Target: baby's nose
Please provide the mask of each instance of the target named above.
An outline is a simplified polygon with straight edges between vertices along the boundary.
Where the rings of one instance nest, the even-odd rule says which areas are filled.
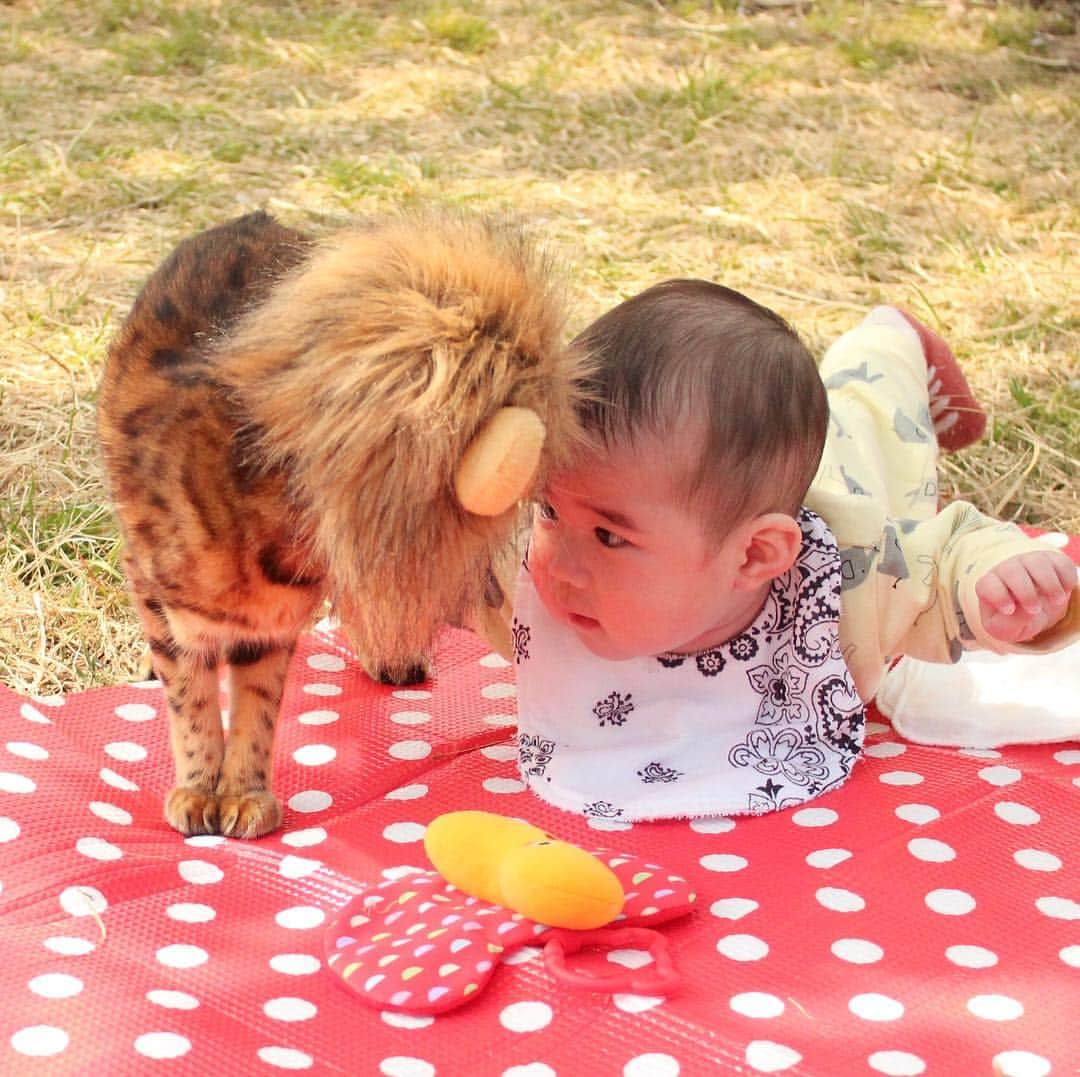
[[[548,561],[548,572],[551,577],[559,582],[574,588],[583,588],[587,581],[586,574],[581,559],[576,554],[571,545],[562,539],[556,538],[551,544]]]

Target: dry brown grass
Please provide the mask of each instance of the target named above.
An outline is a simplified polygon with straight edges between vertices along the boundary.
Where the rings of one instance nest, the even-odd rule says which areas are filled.
[[[575,300],[575,329],[622,297],[666,276],[694,275],[723,280],[783,312],[820,348],[874,302],[899,303],[946,332],[995,420],[987,443],[945,463],[947,488],[1006,518],[1080,531],[1076,476],[1080,414],[1080,326],[1074,302],[1080,229],[1076,183],[1080,84],[1077,16],[1069,4],[808,2],[797,8],[647,2],[285,3],[17,0],[0,4],[0,581],[0,680],[35,694],[128,678],[137,664],[138,634],[126,605],[93,442],[94,389],[107,341],[147,273],[179,236],[260,205],[313,231],[414,201],[435,201],[518,213],[560,254]]]

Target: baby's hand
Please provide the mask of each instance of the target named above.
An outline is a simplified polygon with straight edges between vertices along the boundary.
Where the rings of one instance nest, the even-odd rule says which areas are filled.
[[[988,634],[1001,641],[1011,643],[1028,641],[1056,623],[1064,615],[1072,591],[1077,585],[1077,569],[1071,559],[1060,551],[1046,550],[1017,555],[1002,562],[978,580],[975,590],[980,602],[980,611],[983,624]]]

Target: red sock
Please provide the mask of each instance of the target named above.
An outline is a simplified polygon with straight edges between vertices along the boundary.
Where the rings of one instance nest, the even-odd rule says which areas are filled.
[[[945,451],[955,451],[978,441],[985,431],[987,415],[976,399],[948,344],[937,334],[904,310],[898,311],[915,330],[922,345],[928,372],[929,408],[940,448]]]

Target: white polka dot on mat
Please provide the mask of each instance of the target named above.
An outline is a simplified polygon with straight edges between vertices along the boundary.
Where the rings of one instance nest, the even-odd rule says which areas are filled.
[[[493,669],[501,669],[508,668],[511,664],[507,659],[496,653],[490,653],[478,659],[478,663],[481,667]]]
[[[279,874],[284,878],[295,880],[305,878],[318,870],[322,867],[322,861],[293,855],[286,855],[279,863],[278,868]]]
[[[83,981],[77,977],[64,973],[45,973],[31,979],[28,985],[30,990],[41,997],[57,1000],[71,998],[81,993],[84,988]]]
[[[200,947],[188,944],[171,944],[158,949],[155,956],[161,964],[174,969],[187,969],[197,967],[207,962],[209,958],[207,951]]]
[[[134,1045],[136,1051],[145,1057],[158,1060],[179,1058],[186,1054],[191,1048],[191,1042],[185,1037],[176,1033],[164,1032],[152,1032],[141,1035],[137,1038]]]
[[[308,930],[319,926],[326,920],[326,911],[314,906],[295,906],[283,910],[276,914],[275,921],[280,927],[295,930]]]
[[[258,1049],[257,1054],[261,1061],[276,1068],[287,1070],[302,1070],[311,1068],[314,1064],[314,1057],[297,1049],[278,1046],[268,1046]]]
[[[755,936],[747,934],[733,934],[725,936],[718,940],[716,948],[719,953],[732,960],[743,962],[762,960],[769,952],[769,946],[765,941]]]
[[[432,720],[432,716],[429,712],[416,710],[403,710],[390,715],[390,721],[396,724],[410,726],[427,724]]]
[[[188,993],[180,991],[160,989],[155,989],[147,992],[145,997],[152,1003],[167,1009],[190,1010],[197,1009],[200,1004],[198,999]]]
[[[1006,786],[1020,781],[1023,773],[1016,768],[999,765],[984,768],[978,771],[978,777],[989,784],[996,786]]]
[[[516,716],[512,714],[500,714],[491,714],[484,717],[483,722],[487,725],[499,728],[516,726],[517,720]]]
[[[680,1065],[674,1057],[661,1053],[651,1052],[636,1056],[628,1061],[623,1068],[623,1077],[677,1077],[680,1072]]]
[[[1021,1050],[1010,1050],[995,1055],[992,1060],[995,1075],[999,1077],[1047,1077],[1051,1072],[1051,1064],[1047,1059],[1032,1052]]]
[[[300,953],[285,953],[276,955],[269,960],[270,967],[275,971],[284,975],[297,976],[310,975],[319,971],[322,967],[322,963],[319,958],[313,955]]]
[[[1033,825],[1041,821],[1041,815],[1037,811],[1019,803],[1008,801],[1002,801],[994,804],[994,812],[1001,820],[1014,825]]]
[[[142,762],[147,756],[147,749],[140,744],[129,741],[117,741],[106,744],[104,748],[105,753],[115,760],[126,762]]]
[[[1047,851],[1028,848],[1015,851],[1012,858],[1018,865],[1029,870],[1047,872],[1058,871],[1064,866],[1060,858]]]
[[[518,779],[502,777],[493,777],[484,780],[482,784],[484,790],[493,794],[514,794],[522,792],[526,789],[526,785]]]
[[[710,871],[722,873],[731,873],[743,870],[748,866],[748,859],[734,854],[709,854],[700,858],[699,862],[702,867]]]
[[[945,955],[948,960],[959,967],[975,969],[991,968],[998,963],[998,957],[994,952],[983,947],[965,944],[951,946],[946,949]]]
[[[342,686],[329,683],[318,682],[314,682],[303,685],[301,690],[306,694],[326,698],[337,696],[342,694],[343,690]]]
[[[221,835],[214,835],[206,834],[204,835],[195,835],[184,839],[185,844],[193,847],[204,848],[209,848],[224,845],[227,839]]]
[[[609,819],[590,817],[586,820],[586,824],[590,829],[605,832],[613,832],[630,830],[634,827],[632,822],[615,819]]]
[[[115,789],[127,792],[131,792],[138,791],[139,787],[134,781],[124,777],[110,768],[105,767],[99,771],[99,776],[103,783]]]
[[[328,792],[317,790],[306,790],[296,794],[289,799],[288,806],[294,811],[302,813],[313,813],[323,811],[332,806],[333,798]]]
[[[88,858],[103,861],[113,861],[123,857],[123,849],[103,839],[90,836],[78,839],[75,846],[77,851]]]
[[[556,1071],[545,1063],[534,1062],[523,1065],[513,1066],[503,1071],[501,1077],[557,1077]]]
[[[119,825],[130,825],[134,819],[131,813],[111,803],[98,801],[92,801],[88,806],[90,811],[99,818],[105,821]]]
[[[517,693],[516,685],[512,683],[496,683],[483,686],[480,693],[485,699],[501,699],[515,697]]]
[[[379,1072],[385,1077],[433,1077],[436,1071],[434,1066],[425,1060],[408,1056],[393,1056],[382,1060],[379,1066]]]
[[[643,1013],[662,1005],[665,1001],[665,997],[655,996],[650,996],[622,993],[617,993],[612,996],[612,1001],[618,1010],[630,1014],[638,1014]]]
[[[1058,762],[1064,765],[1069,765],[1080,764],[1080,749],[1065,749],[1054,753],[1053,758]]]
[[[0,772],[0,792],[4,792],[16,794],[26,794],[33,793],[37,787],[35,782],[27,776],[13,772]]]
[[[894,810],[894,814],[904,821],[919,825],[924,825],[940,818],[940,811],[932,806],[918,803],[901,804]]]
[[[508,1005],[500,1012],[499,1019],[502,1026],[512,1032],[531,1032],[547,1027],[553,1019],[553,1012],[550,1006],[542,1002],[524,1001]]]
[[[130,722],[144,722],[154,719],[157,715],[157,708],[145,703],[125,703],[116,707],[114,713],[119,717]]]
[[[426,825],[414,822],[395,822],[385,827],[382,834],[385,839],[395,843],[402,844],[422,841],[426,831]]]
[[[428,794],[429,788],[426,784],[420,783],[409,784],[393,790],[385,794],[385,799],[398,800],[409,800],[422,798]]]
[[[513,965],[524,964],[541,956],[542,950],[536,947],[530,946],[523,946],[507,955],[503,959],[503,964],[508,965]]]
[[[948,844],[938,840],[926,838],[917,838],[909,841],[907,847],[910,854],[917,859],[925,862],[936,863],[945,863],[956,859],[956,851]]]
[[[31,742],[19,741],[13,741],[6,744],[6,750],[17,757],[32,761],[41,761],[49,758],[48,750]]]
[[[873,758],[883,759],[892,758],[904,754],[907,750],[906,745],[893,741],[885,741],[870,745],[864,748],[864,754]]]
[[[976,906],[976,901],[971,895],[958,889],[940,888],[926,894],[924,900],[926,905],[933,911],[942,915],[965,915],[973,911]]]
[[[1056,919],[1076,920],[1080,918],[1080,903],[1068,898],[1053,896],[1047,896],[1036,899],[1035,904],[1039,911],[1049,917]]]
[[[1010,1021],[1018,1018],[1024,1014],[1024,1006],[1017,1000],[1007,996],[992,994],[973,996],[967,1003],[967,1008],[973,1015],[982,1019],[996,1021]]]
[[[199,903],[185,903],[173,903],[166,910],[166,915],[177,922],[190,923],[204,923],[212,921],[217,915],[215,909],[207,905]]]
[[[722,919],[735,920],[741,919],[754,911],[759,907],[759,903],[751,899],[741,898],[736,897],[717,900],[709,907],[712,915]]]
[[[1069,544],[1069,536],[1061,532],[1053,531],[1037,536],[1037,541],[1059,549],[1063,549]]]
[[[877,735],[891,733],[891,727],[885,723],[870,721],[865,724],[864,732],[867,737]]]
[[[268,1000],[263,1006],[263,1011],[270,1019],[286,1022],[296,1022],[308,1020],[316,1016],[318,1010],[317,1006],[308,1000],[296,997],[284,996]]]
[[[732,1010],[745,1017],[767,1019],[779,1016],[784,1012],[785,1006],[783,1000],[772,994],[761,992],[746,992],[733,996],[729,1001],[729,1005]]]
[[[838,848],[827,848],[813,851],[806,856],[805,861],[809,866],[820,869],[828,869],[851,858],[853,854],[849,850]]]
[[[423,740],[406,740],[393,743],[388,747],[387,751],[390,756],[399,760],[418,760],[426,758],[430,755],[433,749],[431,744]]]
[[[305,662],[311,669],[324,672],[340,672],[345,670],[347,664],[345,659],[340,655],[325,653],[317,653],[309,656]]]
[[[878,775],[878,780],[884,784],[894,786],[910,786],[921,784],[924,780],[923,775],[912,771],[900,770],[895,771],[889,771]]]
[[[648,951],[639,949],[626,948],[609,951],[606,955],[606,959],[610,962],[618,964],[623,967],[633,969],[639,969],[653,962],[653,957]]]
[[[863,993],[850,998],[848,1005],[849,1010],[856,1016],[864,1020],[873,1021],[890,1021],[897,1020],[904,1015],[904,1007],[902,1003],[888,996],[877,993]]]
[[[70,1038],[67,1032],[55,1026],[37,1025],[19,1029],[10,1037],[10,1044],[17,1053],[29,1057],[48,1057],[56,1055],[64,1051],[70,1042]]]
[[[853,964],[873,964],[882,959],[884,955],[883,947],[864,939],[854,938],[844,938],[834,941],[830,948],[833,955],[840,959]]]
[[[480,754],[484,757],[491,760],[499,762],[509,762],[517,759],[518,753],[516,747],[512,744],[498,744],[486,746],[480,750]]]
[[[5,816],[0,816],[0,844],[15,840],[19,836],[21,829],[19,825],[15,820]]]
[[[816,891],[815,898],[822,906],[833,911],[846,913],[857,912],[865,909],[865,900],[859,895],[846,889],[825,887]]]
[[[73,936],[51,936],[43,941],[43,946],[52,952],[64,956],[82,956],[95,951],[96,947],[94,943],[87,939]]]
[[[392,697],[405,700],[415,700],[432,698],[432,691],[425,689],[397,689],[392,692]]]
[[[423,1015],[383,1010],[379,1014],[382,1021],[390,1027],[409,1030],[414,1030],[426,1028],[432,1025],[436,1019],[434,1015]]]
[[[103,893],[94,887],[82,886],[71,886],[62,891],[59,897],[59,902],[62,908],[68,915],[76,917],[101,915],[108,907],[108,903]]]
[[[199,885],[211,885],[220,882],[224,877],[224,871],[216,865],[208,861],[196,860],[185,860],[178,863],[178,871],[182,879],[190,884]]]
[[[40,710],[28,703],[23,703],[20,708],[20,716],[29,721],[39,724],[52,724],[52,720],[43,714]]]
[[[326,709],[318,709],[303,712],[297,716],[297,721],[301,724],[311,726],[320,726],[332,724],[336,722],[340,719],[340,715],[337,711]]]
[[[727,833],[736,828],[736,822],[730,818],[722,817],[704,817],[702,818],[692,819],[689,823],[690,830],[696,833],[708,835]]]
[[[836,811],[826,808],[805,808],[792,813],[791,821],[800,827],[813,828],[828,826],[836,822],[840,816]]]
[[[282,835],[281,839],[282,843],[295,848],[308,847],[322,843],[327,839],[327,831],[321,827],[312,827],[288,832]]]
[[[1071,945],[1063,948],[1059,951],[1059,958],[1066,964],[1076,968],[1080,968],[1080,945]]]
[[[299,764],[305,766],[322,766],[331,762],[337,757],[337,750],[332,746],[325,744],[309,744],[297,748],[293,754],[294,760]]]
[[[754,1040],[747,1044],[745,1055],[746,1064],[759,1073],[780,1073],[798,1064],[802,1059],[802,1054],[789,1047],[769,1040]]]
[[[385,879],[389,881],[394,881],[421,872],[426,869],[408,865],[398,865],[382,869],[380,875]]]
[[[909,1052],[894,1050],[873,1052],[867,1060],[869,1066],[876,1071],[889,1077],[917,1077],[926,1072],[926,1064],[920,1057]]]

